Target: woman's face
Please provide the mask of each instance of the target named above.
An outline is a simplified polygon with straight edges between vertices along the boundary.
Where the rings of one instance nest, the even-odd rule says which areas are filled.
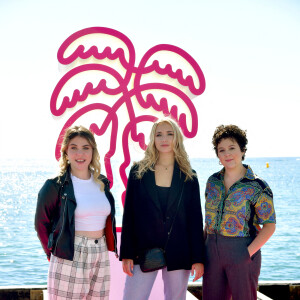
[[[218,157],[222,165],[226,168],[234,168],[241,165],[242,161],[242,158],[244,154],[241,150],[238,143],[237,143],[235,139],[227,138],[223,138],[220,142],[217,147],[217,149]]]
[[[93,154],[93,149],[88,140],[82,137],[78,136],[74,137],[76,138],[71,139],[66,150],[67,158],[69,160],[73,174],[76,176],[76,172],[84,172],[88,171],[89,164],[91,163]]]
[[[163,122],[158,125],[156,129],[154,140],[155,146],[157,150],[161,153],[166,153],[173,152],[173,151],[174,131],[171,125],[165,122]]]

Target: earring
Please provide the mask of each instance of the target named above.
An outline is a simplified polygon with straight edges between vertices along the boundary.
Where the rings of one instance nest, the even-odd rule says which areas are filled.
[[[219,159],[219,165],[222,165],[221,161]]]

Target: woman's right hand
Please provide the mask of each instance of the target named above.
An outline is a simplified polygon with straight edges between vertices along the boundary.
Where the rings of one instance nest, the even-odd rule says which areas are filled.
[[[127,274],[129,276],[133,276],[133,265],[134,267],[133,260],[131,259],[122,259],[123,272]]]

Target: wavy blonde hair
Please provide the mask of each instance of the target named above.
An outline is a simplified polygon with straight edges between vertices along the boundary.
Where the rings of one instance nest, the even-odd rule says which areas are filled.
[[[191,167],[189,159],[183,143],[183,135],[177,124],[173,120],[169,118],[164,118],[158,120],[153,124],[150,135],[150,141],[145,152],[144,158],[141,161],[134,163],[139,166],[136,172],[136,178],[141,179],[144,174],[148,170],[155,171],[154,169],[155,165],[158,160],[159,156],[159,152],[155,145],[155,136],[156,130],[158,125],[165,123],[169,124],[172,128],[174,132],[173,146],[174,156],[175,160],[179,166],[180,170],[186,175],[185,181],[189,180],[193,180],[193,176],[196,176]]]
[[[93,175],[95,182],[99,183],[101,191],[104,191],[104,184],[99,178],[101,171],[100,156],[98,151],[96,142],[94,136],[92,132],[86,128],[80,125],[81,126],[73,126],[68,128],[65,133],[61,147],[61,157],[59,161],[60,172],[58,176],[62,176],[67,170],[69,165],[67,158],[66,150],[67,150],[69,144],[72,139],[78,136],[86,139],[91,146],[93,151],[92,155],[92,159],[90,164],[88,168]]]

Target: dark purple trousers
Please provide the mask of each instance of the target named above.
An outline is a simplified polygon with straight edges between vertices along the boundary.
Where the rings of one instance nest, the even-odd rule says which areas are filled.
[[[203,300],[229,300],[232,296],[232,300],[256,300],[257,296],[258,278],[260,273],[261,263],[261,251],[256,252],[250,259],[250,256],[247,248],[254,238],[248,237],[226,237],[216,234],[208,234],[205,242],[206,248],[206,260],[203,281]]]

